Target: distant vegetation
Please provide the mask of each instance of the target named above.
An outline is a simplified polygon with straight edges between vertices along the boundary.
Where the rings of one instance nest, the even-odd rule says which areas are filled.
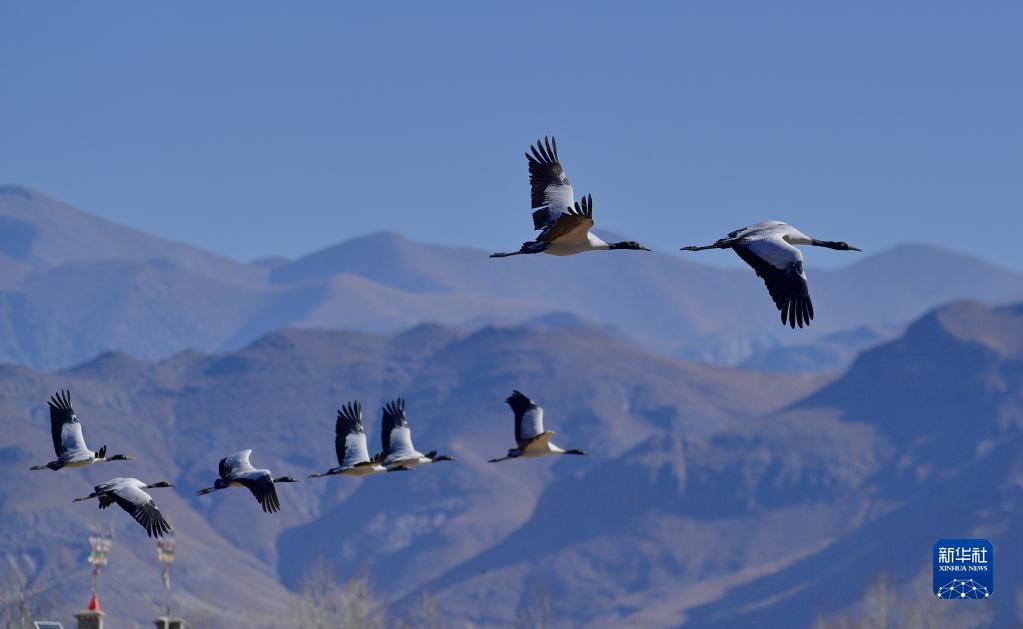
[[[812,625],[813,629],[934,629],[946,627],[960,629],[983,629],[996,626],[991,601],[957,601],[939,600],[931,594],[931,575],[929,569],[923,572],[906,587],[898,587],[887,572],[878,573],[868,584],[862,597],[846,612],[821,615]],[[1017,609],[1017,623],[1023,622],[1023,609]],[[1023,596],[1023,587],[1017,594],[1018,598]]]
[[[18,568],[9,564],[5,568],[6,576],[0,580],[0,629],[32,629],[34,620],[63,618],[65,612],[59,600],[52,595],[52,591],[48,591],[38,585],[30,582]]]
[[[429,593],[420,594],[410,605],[400,610],[394,608],[374,590],[367,575],[359,573],[341,584],[336,578],[336,572],[327,560],[321,557],[310,566],[302,579],[299,602],[291,611],[273,623],[274,626],[300,627],[308,629],[440,629],[451,626],[437,598]],[[534,583],[521,600],[512,626],[518,629],[546,629],[556,626],[553,596],[549,590]]]

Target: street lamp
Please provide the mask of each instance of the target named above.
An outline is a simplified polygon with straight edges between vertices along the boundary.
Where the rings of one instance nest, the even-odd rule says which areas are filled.
[[[175,542],[173,537],[166,537],[157,540],[157,558],[163,564],[162,577],[165,593],[165,609],[166,617],[169,621],[171,616],[170,609],[170,567],[174,560],[174,552]]]
[[[88,559],[89,564],[93,566],[92,577],[92,597],[89,604],[89,610],[99,610],[99,603],[97,595],[97,581],[101,568],[107,564],[108,558],[112,544],[112,533],[108,530],[104,532],[98,532],[89,536],[90,552]]]

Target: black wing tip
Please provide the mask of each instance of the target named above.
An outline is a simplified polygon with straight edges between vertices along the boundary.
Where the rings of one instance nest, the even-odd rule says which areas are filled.
[[[780,312],[781,321],[783,326],[788,325],[791,329],[808,327],[813,319],[814,315],[812,303],[809,298],[792,298],[778,302],[777,306]]]
[[[49,407],[52,409],[64,411],[72,411],[72,404],[69,389],[62,389],[53,394],[48,402]]]
[[[272,490],[261,503],[264,512],[269,513],[276,513],[280,511],[281,507],[275,490]]]
[[[552,136],[549,137],[545,135],[544,138],[544,143],[547,153],[552,159],[553,161],[557,162],[558,158],[555,138]]]
[[[362,411],[361,402],[358,400],[353,400],[343,405],[337,412],[337,418],[339,419],[361,424],[362,420]]]
[[[405,402],[404,398],[398,397],[384,405],[383,411],[385,415],[394,418],[403,418],[405,415]]]
[[[580,200],[574,203],[574,213],[585,217],[592,218],[592,194],[588,194],[581,197]]]
[[[524,394],[520,391],[516,389],[509,396],[505,401],[509,404],[512,404],[513,402],[520,401],[530,402],[530,399]]]
[[[146,527],[148,536],[152,538],[160,538],[172,533],[173,529],[169,522],[162,518],[161,516],[150,526]]]
[[[173,528],[153,501],[151,501],[146,504],[139,506],[131,515],[146,531],[149,538],[159,538],[165,535],[173,532]]]
[[[570,185],[559,160],[557,144],[552,136],[544,136],[543,140],[537,140],[535,144],[531,145],[526,153],[531,190],[531,207],[535,209],[546,205],[548,198],[548,192],[551,187]],[[564,209],[559,207],[558,211]]]
[[[538,139],[535,143],[530,146],[530,151],[526,153],[526,157],[531,163],[535,162],[542,165],[559,164],[559,158],[556,140],[554,136],[547,136],[546,134],[542,140]]]
[[[512,393],[505,401],[516,415],[517,417],[536,405],[532,400],[521,392],[514,389]]]
[[[812,304],[806,280],[802,273],[801,263],[797,262],[784,269],[776,267],[752,252],[742,243],[736,243],[731,246],[738,256],[750,266],[763,281],[779,313],[782,325],[789,325],[792,329],[808,326],[814,317]]]

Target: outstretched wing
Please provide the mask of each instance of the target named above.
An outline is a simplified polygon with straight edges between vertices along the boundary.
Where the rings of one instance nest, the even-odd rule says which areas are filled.
[[[237,479],[238,482],[248,489],[260,504],[264,512],[273,513],[280,511],[280,504],[276,492],[275,485],[268,472],[257,475],[252,475]]]
[[[529,441],[544,432],[543,423],[543,409],[516,389],[505,401],[511,408],[515,415],[515,436],[516,442]]]
[[[134,486],[121,486],[114,491],[105,495],[111,497],[120,507],[131,515],[146,530],[149,537],[160,537],[171,532],[172,528],[148,493]]]
[[[255,469],[251,464],[249,459],[252,449],[247,449],[235,453],[220,460],[219,465],[219,474],[222,479],[227,480],[231,480],[240,475]]]
[[[131,478],[117,477],[96,485],[94,487],[94,493],[101,494],[112,492],[127,483],[131,482]]]
[[[758,233],[765,234],[778,231],[788,227],[785,223],[779,221],[772,220],[768,221],[763,221],[743,227],[734,230],[727,235],[727,239],[732,239],[743,238]]]
[[[338,462],[341,468],[348,468],[370,460],[367,445],[367,440],[362,421],[361,402],[355,401],[347,404],[338,410],[335,443]]]
[[[788,324],[791,328],[808,326],[814,315],[812,303],[809,295],[807,280],[803,267],[803,257],[798,249],[784,240],[780,235],[746,240],[732,246],[737,254],[756,271],[757,275],[762,278],[780,314],[783,325]]]
[[[556,221],[541,233],[538,240],[549,243],[556,241],[562,242],[583,241],[587,240],[589,230],[593,227],[592,210],[592,195],[587,195],[560,214]]]
[[[574,199],[573,189],[560,163],[555,139],[545,137],[543,141],[539,141],[530,147],[531,153],[526,153],[528,164],[531,189],[531,206],[533,210],[534,229],[538,230],[547,228],[556,222],[562,212],[573,205]]]
[[[386,457],[385,461],[394,461],[423,456],[415,450],[411,437],[411,432],[405,414],[405,401],[401,398],[397,398],[383,407],[382,432],[381,436],[383,449]]]
[[[52,440],[56,456],[60,459],[69,453],[87,450],[81,427],[72,407],[69,389],[54,394],[48,402],[50,414]]]

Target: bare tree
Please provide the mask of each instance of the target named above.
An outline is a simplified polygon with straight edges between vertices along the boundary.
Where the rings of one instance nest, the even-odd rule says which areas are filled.
[[[895,622],[897,599],[896,592],[891,583],[890,575],[886,572],[881,572],[872,579],[867,588],[866,594],[862,602],[863,627],[870,629],[888,629],[895,626]]]
[[[298,603],[282,622],[287,626],[299,626],[311,629],[381,629],[385,626],[386,610],[373,594],[368,577],[364,575],[355,576],[342,585],[338,583],[333,569],[325,559],[321,558],[312,564],[303,577]]]
[[[843,611],[819,616],[812,625],[816,629],[938,629],[948,627],[967,629],[982,629],[994,626],[993,608],[988,601],[951,602],[939,599],[932,594],[930,570],[926,570],[901,589],[895,588],[888,573],[879,573],[868,584],[863,597]]]
[[[832,614],[821,614],[817,616],[811,626],[812,629],[858,629],[858,625],[851,615],[847,613],[836,612]]]
[[[36,585],[31,585],[28,578],[19,569],[13,568],[0,586],[0,629],[31,629],[35,620],[51,619],[62,616],[62,607],[50,592]]]
[[[180,614],[187,622],[188,629],[226,629],[232,625],[223,618],[221,612],[202,599],[178,604],[181,610]],[[253,624],[258,627],[258,622]]]
[[[433,594],[424,591],[406,611],[404,617],[391,624],[394,629],[444,629],[447,625],[444,615],[439,602]]]
[[[350,579],[341,587],[340,606],[340,626],[346,629],[379,629],[385,626],[386,613],[385,608],[373,594],[369,578],[365,575],[358,575]]]
[[[544,629],[555,626],[555,609],[552,595],[549,589],[533,582],[528,591],[523,597],[519,604],[515,626],[519,629]]]

